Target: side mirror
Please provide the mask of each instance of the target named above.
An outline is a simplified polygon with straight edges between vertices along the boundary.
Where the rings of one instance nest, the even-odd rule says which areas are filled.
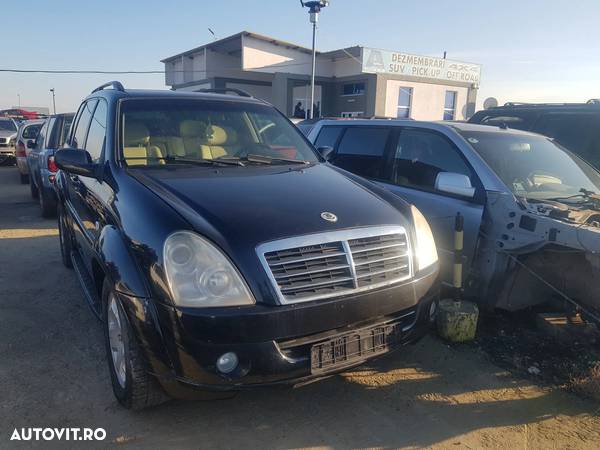
[[[470,198],[473,198],[475,193],[475,189],[472,185],[469,177],[463,174],[448,172],[439,172],[436,178],[435,189],[438,191],[457,195]]]
[[[317,149],[317,150],[320,154],[325,160],[328,160],[330,155],[334,150],[333,147],[329,146],[322,146]]]
[[[63,170],[68,173],[90,177],[95,176],[96,165],[92,163],[91,157],[89,153],[82,149],[72,149],[66,148],[64,149],[57,150],[54,156],[55,162],[59,169]]]
[[[35,141],[33,140],[28,140],[27,143],[27,148],[30,149],[34,149],[35,147]]]

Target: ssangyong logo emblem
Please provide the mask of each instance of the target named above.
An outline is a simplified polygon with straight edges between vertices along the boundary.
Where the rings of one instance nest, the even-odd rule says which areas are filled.
[[[329,212],[326,211],[321,213],[321,218],[327,221],[332,222],[337,222],[338,218],[336,215],[330,212]]]

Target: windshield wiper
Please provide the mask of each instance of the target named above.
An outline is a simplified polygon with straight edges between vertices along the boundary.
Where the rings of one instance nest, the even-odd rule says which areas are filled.
[[[556,197],[548,199],[549,200],[563,202],[565,201],[575,203],[585,203],[597,200],[599,196],[593,191],[588,190],[582,187],[579,191],[580,193],[568,196],[562,197]],[[575,199],[582,199],[576,201]]]
[[[271,164],[274,162],[281,162],[293,164],[297,164],[306,165],[311,163],[307,161],[289,158],[281,157],[274,157],[262,155],[252,154],[248,154],[245,158],[246,161],[267,164]]]
[[[221,160],[184,157],[173,155],[169,155],[164,157],[155,157],[151,156],[145,157],[136,157],[124,158],[127,160],[162,160],[168,163],[197,164],[195,165],[219,165],[223,166],[230,165],[243,166],[244,164],[240,161]]]

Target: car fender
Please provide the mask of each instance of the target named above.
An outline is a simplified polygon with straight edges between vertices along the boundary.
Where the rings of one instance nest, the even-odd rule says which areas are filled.
[[[139,268],[137,262],[133,257],[129,250],[122,233],[115,226],[109,225],[103,228],[98,241],[98,254],[105,273],[114,284],[115,290],[120,293],[130,296],[144,298],[150,298],[149,289]]]
[[[99,248],[98,255],[105,276],[114,287],[118,300],[123,308],[128,322],[134,332],[153,374],[161,379],[168,378],[172,372],[172,359],[169,353],[162,330],[156,305],[151,301],[148,287],[135,259],[128,249],[123,236],[115,226],[107,226],[102,229],[98,243]]]

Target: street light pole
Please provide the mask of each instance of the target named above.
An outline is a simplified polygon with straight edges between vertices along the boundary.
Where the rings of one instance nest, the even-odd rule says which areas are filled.
[[[319,14],[321,9],[329,5],[329,0],[307,1],[300,0],[302,7],[309,7],[310,22],[312,23],[312,57],[311,80],[311,90],[310,119],[314,118],[315,100],[315,85],[316,63],[316,33]]]
[[[17,94],[18,100],[18,106],[20,109],[21,103],[21,98],[20,94]]]
[[[53,107],[54,115],[56,115],[56,111],[55,96],[55,89],[53,88],[51,88],[50,91],[52,93]]]
[[[317,18],[317,14],[311,14],[311,20],[313,28],[312,35],[312,61],[311,84],[311,92],[310,115],[311,120],[314,116],[315,94],[315,84],[316,62],[316,40]],[[313,16],[316,17],[313,22]]]

